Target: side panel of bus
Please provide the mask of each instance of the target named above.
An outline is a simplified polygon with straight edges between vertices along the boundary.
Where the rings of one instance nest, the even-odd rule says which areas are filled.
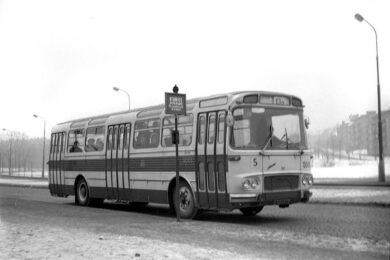
[[[227,170],[226,163],[226,122],[225,124],[226,111],[214,111],[212,112],[202,113],[198,114],[197,127],[196,164],[197,194],[197,198],[200,208],[216,209],[229,208],[226,179],[226,174]]]

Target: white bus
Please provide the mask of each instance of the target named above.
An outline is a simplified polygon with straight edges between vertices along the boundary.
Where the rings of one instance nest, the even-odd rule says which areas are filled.
[[[306,133],[307,122],[304,118],[302,101],[298,97],[280,93],[253,91],[244,91],[187,100],[187,115],[178,117],[179,142],[180,202],[180,217],[193,219],[200,210],[229,210],[238,209],[245,215],[255,215],[262,210],[265,205],[277,205],[283,209],[293,203],[307,202],[311,195],[310,188],[313,183],[311,168],[312,153],[308,149]],[[61,123],[52,128],[49,164],[49,188],[52,195],[63,197],[74,195],[76,204],[84,206],[101,204],[105,200],[125,201],[136,204],[159,203],[168,204],[175,211],[176,181],[175,146],[173,145],[171,132],[174,128],[174,116],[164,114],[164,104],[125,112],[104,115]]]

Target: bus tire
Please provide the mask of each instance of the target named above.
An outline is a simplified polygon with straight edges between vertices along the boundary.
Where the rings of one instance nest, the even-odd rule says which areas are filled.
[[[180,206],[179,204],[180,212],[180,217],[184,219],[191,219],[196,217],[198,210],[198,209],[195,204],[195,198],[191,188],[186,182],[182,181],[180,181],[179,186]],[[176,187],[175,187],[173,195],[173,202],[176,213],[176,198],[177,196]]]
[[[254,216],[258,214],[263,208],[263,206],[258,206],[260,207],[253,207],[245,208],[241,208],[240,210],[244,216]]]
[[[89,206],[91,202],[90,194],[89,193],[89,189],[87,183],[84,178],[80,178],[77,183],[76,186],[75,202],[77,205],[84,206]]]

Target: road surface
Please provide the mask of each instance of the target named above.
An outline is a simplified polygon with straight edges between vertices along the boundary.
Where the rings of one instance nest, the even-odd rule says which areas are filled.
[[[132,208],[123,204],[106,203],[100,208],[93,208],[74,206],[74,197],[64,198],[50,197],[48,190],[17,187],[0,187],[0,259],[17,258],[81,258],[94,259],[98,258],[171,259],[187,258],[200,259],[230,258],[241,259],[327,259],[331,258],[364,259],[389,259],[390,239],[390,207],[380,207],[315,204],[295,204],[286,209],[275,207],[266,207],[257,217],[244,217],[238,211],[221,213],[209,212],[203,213],[198,220],[187,220],[177,223],[174,215],[170,214],[167,206],[154,205],[143,208]]]

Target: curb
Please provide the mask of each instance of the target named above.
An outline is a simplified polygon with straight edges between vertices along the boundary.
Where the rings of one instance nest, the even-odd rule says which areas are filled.
[[[350,206],[358,206],[373,207],[377,207],[390,208],[390,203],[374,202],[353,202],[339,201],[341,202],[333,201],[325,201],[317,200],[311,201],[309,200],[308,204],[314,204],[331,205]]]
[[[313,186],[339,186],[358,187],[389,187],[390,189],[390,184],[389,182],[383,183],[377,183],[371,182],[361,183],[343,182],[316,182],[318,183],[314,183]]]
[[[30,188],[41,189],[45,189],[49,190],[49,187],[45,185],[37,185],[21,184],[16,184],[4,183],[0,183],[0,188],[1,186],[4,187],[13,187]]]

